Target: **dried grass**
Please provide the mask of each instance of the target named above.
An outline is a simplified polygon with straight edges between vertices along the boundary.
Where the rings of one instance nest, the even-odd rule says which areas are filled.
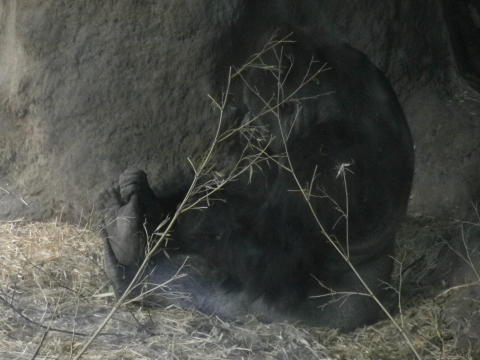
[[[71,359],[110,311],[113,296],[103,273],[102,244],[96,233],[84,228],[65,224],[12,222],[0,224],[0,275],[1,279],[0,324],[0,359]],[[87,359],[346,359],[414,359],[412,352],[392,323],[386,320],[347,334],[289,324],[262,324],[251,318],[242,319],[234,323],[225,323],[215,318],[210,318],[191,310],[172,307],[165,309],[146,309],[136,305],[130,305],[116,313],[114,317],[82,358]],[[442,222],[427,224],[416,219],[405,225],[400,235],[398,258],[402,258],[402,286],[404,290],[401,315],[397,310],[396,319],[403,327],[423,359],[469,359],[456,350],[456,336],[442,324],[442,304],[424,290],[415,288],[424,269],[410,270],[416,266],[430,266],[425,257],[439,237],[438,233],[448,231],[449,223]],[[414,251],[419,239],[428,246]],[[398,289],[399,270],[392,286]]]

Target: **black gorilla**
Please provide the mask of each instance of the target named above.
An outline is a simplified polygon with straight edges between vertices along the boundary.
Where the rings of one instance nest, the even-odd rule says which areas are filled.
[[[360,52],[337,40],[317,34],[303,34],[299,31],[286,42],[263,54],[247,71],[240,95],[245,117],[244,124],[265,110],[265,101],[277,100],[280,123],[272,113],[265,114],[254,123],[271,141],[267,152],[277,160],[264,161],[216,194],[217,201],[201,204],[203,211],[191,210],[180,216],[165,250],[153,257],[144,276],[144,291],[150,290],[148,301],[192,306],[206,313],[229,319],[248,313],[256,314],[262,321],[299,321],[305,324],[348,330],[377,320],[379,309],[347,262],[327,239],[327,234],[343,252],[370,289],[381,299],[384,285],[391,275],[395,235],[406,211],[412,181],[414,156],[410,132],[399,103],[385,76]],[[149,186],[145,172],[129,168],[120,178],[120,190],[106,189],[99,195],[98,206],[103,212],[104,226],[101,233],[105,241],[106,271],[120,293],[124,291],[144,258],[145,246],[145,227],[150,233],[168,214],[172,215],[185,193],[158,199]],[[177,277],[166,285],[159,286],[176,275],[182,264],[184,277]],[[308,188],[308,203],[297,185]],[[268,33],[259,40],[258,50],[272,34]],[[322,226],[315,221],[309,202]],[[291,32],[285,27],[277,37]]]

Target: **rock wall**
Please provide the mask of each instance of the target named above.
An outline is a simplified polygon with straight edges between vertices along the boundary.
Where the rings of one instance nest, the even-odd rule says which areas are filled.
[[[246,0],[125,0],[94,2],[86,0],[0,0],[0,218],[47,218],[62,215],[63,219],[77,221],[80,215],[90,213],[95,195],[101,188],[113,183],[127,166],[135,164],[145,169],[154,187],[161,189],[163,183],[172,183],[190,169],[186,157],[197,161],[212,139],[218,116],[212,109],[208,94],[218,98],[226,83],[226,70],[234,58],[236,44],[232,32],[241,20],[245,22]],[[435,214],[452,211],[465,204],[480,187],[480,98],[458,75],[441,0],[345,0],[318,0],[314,11],[309,12],[307,22],[330,28],[369,56],[388,76],[404,107],[416,144],[417,167],[411,205],[411,211]]]
[[[453,52],[443,4],[441,0],[416,1],[412,0],[385,1],[371,0],[361,1],[350,0],[346,1],[318,1],[323,5],[324,17],[331,19],[340,34],[355,47],[365,52],[375,64],[385,72],[401,101],[413,134],[416,152],[416,171],[410,208],[412,212],[434,215],[445,214],[456,216],[456,212],[463,209],[480,189],[480,96],[459,76]]]
[[[199,0],[169,1],[55,1],[5,0],[1,3],[0,54],[0,117],[1,121],[0,150],[0,186],[12,194],[9,198],[3,190],[4,199],[0,211],[0,217],[34,216],[48,217],[63,210],[65,216],[72,217],[80,211],[89,212],[94,198],[99,189],[114,181],[128,165],[137,164],[147,170],[153,180],[171,176],[187,167],[186,158],[204,150],[213,136],[214,117],[207,94],[217,95],[219,91],[211,86],[215,78],[216,60],[223,49],[216,42],[235,19],[236,1],[223,2]]]

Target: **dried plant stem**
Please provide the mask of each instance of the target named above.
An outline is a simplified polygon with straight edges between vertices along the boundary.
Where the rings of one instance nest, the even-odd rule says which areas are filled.
[[[301,185],[294,171],[287,145],[287,138],[284,131],[279,110],[280,106],[286,101],[292,98],[292,96],[300,90],[300,88],[313,79],[318,73],[324,69],[324,66],[312,76],[309,77],[310,66],[299,87],[291,94],[282,99],[278,95],[284,93],[283,84],[285,83],[280,80],[281,59],[280,57],[277,71],[272,71],[273,76],[277,78],[277,103],[271,106],[269,102],[265,101],[257,90],[245,83],[262,101],[265,107],[265,113],[270,112],[276,116],[281,137],[285,150],[285,154],[288,164],[288,169],[292,175],[299,190],[302,194],[321,232],[349,266],[366,290],[402,335],[415,355],[418,360],[423,360],[416,350],[411,341],[401,326],[397,323],[389,312],[376,296],[351,262],[347,252],[327,233],[322,223],[318,217],[314,208],[311,202],[310,196]],[[346,197],[348,203],[348,194],[346,186],[345,168],[343,164],[339,171],[339,176],[342,171],[342,176],[344,180]]]
[[[209,94],[209,96],[216,108],[218,108],[220,112],[218,124],[215,136],[205,158],[204,159],[199,168],[195,169],[195,173],[194,178],[188,190],[186,195],[165,230],[156,244],[146,255],[144,260],[133,279],[128,287],[117,301],[110,312],[102,323],[79,352],[75,358],[75,360],[79,360],[91,344],[110,320],[115,313],[123,304],[127,296],[136,285],[146,268],[149,261],[163,243],[167,235],[170,231],[184,208],[186,203],[194,191],[198,182],[211,158],[214,149],[218,142],[224,116],[224,112],[228,97],[231,81],[231,68],[229,72],[227,87],[222,99],[221,103],[216,102]]]
[[[37,356],[40,350],[47,335],[50,329],[50,325],[43,333],[39,344],[37,347],[37,348],[31,359],[32,360],[34,360]]]
[[[0,289],[0,293],[4,295],[5,296],[0,296],[0,302],[4,303],[5,305],[18,315],[29,323],[35,326],[43,329],[47,329],[50,331],[67,334],[74,334],[72,331],[65,330],[61,329],[53,328],[50,326],[46,326],[38,323],[34,321],[28,317],[23,314],[23,310],[18,309],[6,299],[6,294],[2,291]],[[87,334],[79,333],[75,333],[75,336],[76,335],[84,337],[85,337],[89,336]],[[112,334],[108,333],[109,334],[102,334],[105,335],[114,335],[116,334]]]
[[[365,282],[341,247],[326,231],[323,225],[317,215],[308,195],[306,194],[293,170],[292,164],[290,160],[289,153],[285,142],[284,141],[285,147],[286,157],[290,168],[292,169],[291,173],[294,178],[296,183],[309,207],[314,217],[317,224],[321,230],[322,233],[339,254],[352,270],[365,288],[370,296],[372,297],[382,310],[392,322],[404,338],[409,345],[418,360],[422,360],[422,359],[414,347],[409,338],[403,329],[397,323],[389,312],[381,302],[375,295],[366,282]],[[282,136],[283,138],[283,130],[281,130]]]

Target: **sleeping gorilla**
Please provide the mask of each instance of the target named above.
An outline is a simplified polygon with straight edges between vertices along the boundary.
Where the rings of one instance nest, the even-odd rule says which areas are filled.
[[[249,68],[241,93],[245,117],[244,124],[261,113],[265,106],[263,100],[276,99],[277,75],[283,83],[281,96],[283,103],[279,108],[281,123],[270,113],[262,116],[255,124],[272,139],[267,152],[278,161],[263,161],[215,195],[222,200],[201,204],[203,211],[191,210],[181,215],[166,248],[152,259],[143,279],[143,289],[137,288],[136,292],[152,290],[146,300],[156,303],[176,303],[227,319],[253,313],[262,321],[298,321],[305,324],[350,330],[376,320],[379,314],[378,306],[371,297],[363,295],[367,292],[349,265],[326,238],[327,234],[340,247],[371,290],[382,300],[384,282],[388,281],[392,268],[395,235],[406,211],[413,174],[413,148],[409,129],[397,99],[386,78],[363,54],[342,42],[316,34],[302,34],[299,30],[293,37],[294,42],[280,44],[259,58],[263,65],[277,64],[277,70],[257,64]],[[101,191],[97,207],[102,211],[104,224],[101,234],[104,239],[107,275],[121,294],[128,285],[145,255],[145,228],[150,234],[168,214],[172,215],[185,193],[159,198],[154,194],[143,171],[129,168],[120,177],[119,190],[112,188]],[[310,188],[309,201],[323,228],[318,225],[289,168],[290,164],[299,184]],[[328,69],[320,72],[305,84],[305,74],[314,74],[326,63]],[[182,265],[183,277],[177,277],[167,285],[159,286],[174,277]],[[258,49],[262,49],[271,32],[259,39]],[[345,169],[346,186],[342,179],[341,168]],[[287,149],[291,164],[285,156]],[[280,32],[290,33],[287,27]]]

